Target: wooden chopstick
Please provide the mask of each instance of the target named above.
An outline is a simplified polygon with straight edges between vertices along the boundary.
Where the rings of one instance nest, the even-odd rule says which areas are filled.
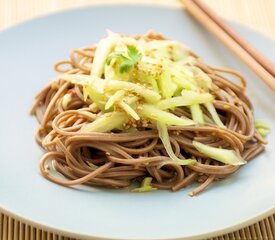
[[[199,0],[181,0],[185,7],[188,12],[199,22],[207,29],[219,39],[225,45],[240,58],[243,62],[247,64],[249,68],[255,72],[274,92],[275,90],[275,77],[274,79],[275,70],[271,68],[275,65],[272,63],[261,54],[257,51],[244,40],[235,32],[228,26],[217,16],[200,2]]]
[[[193,2],[197,5],[218,25],[229,35],[241,46],[252,56],[254,57],[256,61],[258,61],[274,78],[275,76],[275,64],[268,59],[253,47],[249,43],[230,27],[213,11],[206,5],[202,2],[199,0],[193,0]]]

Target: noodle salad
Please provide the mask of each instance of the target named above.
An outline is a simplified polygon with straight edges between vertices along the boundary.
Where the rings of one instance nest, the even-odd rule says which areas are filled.
[[[180,42],[167,39],[158,33],[150,32],[141,36],[120,35],[109,31],[107,36],[99,41],[97,45],[71,50],[70,60],[57,62],[54,69],[60,74],[37,94],[31,113],[35,115],[40,125],[36,135],[36,140],[46,151],[40,162],[40,169],[43,176],[51,181],[64,186],[83,184],[100,187],[127,188],[138,182],[138,187],[131,187],[133,192],[146,192],[161,189],[176,191],[194,183],[200,183],[189,195],[193,196],[205,190],[212,182],[229,176],[264,150],[265,138],[270,129],[262,120],[254,121],[252,105],[245,93],[246,81],[239,73],[230,70],[208,66],[203,60]],[[57,171],[67,179],[57,177],[50,172]],[[229,79],[238,80],[238,84]]]

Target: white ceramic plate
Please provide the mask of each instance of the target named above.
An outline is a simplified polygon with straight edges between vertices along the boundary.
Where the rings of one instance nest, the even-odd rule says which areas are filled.
[[[34,225],[66,234],[83,238],[126,239],[186,239],[208,237],[241,228],[275,212],[275,150],[274,146],[275,138],[275,96],[270,90],[227,50],[198,25],[185,13],[180,9],[138,6],[107,6],[75,10],[45,17],[19,25],[0,34],[0,64],[1,74],[0,115],[0,207],[2,211],[7,212]],[[189,188],[175,193],[167,191],[159,191],[151,193],[135,194],[124,191],[116,191],[83,187],[67,188],[56,185],[42,178],[38,169],[39,160],[43,152],[35,142],[34,133],[38,126],[35,119],[28,115],[34,95],[55,75],[51,67],[58,60],[67,58],[70,49],[95,43],[104,35],[107,28],[119,33],[138,34],[144,33],[151,29],[161,32],[170,38],[185,42],[209,64],[237,69],[248,78],[248,94],[254,103],[256,116],[265,119],[274,131],[268,137],[270,143],[266,152],[255,159],[227,180],[213,184],[208,190],[196,197],[188,197]],[[234,25],[237,30],[268,56],[275,57],[275,43],[264,37],[240,26]]]

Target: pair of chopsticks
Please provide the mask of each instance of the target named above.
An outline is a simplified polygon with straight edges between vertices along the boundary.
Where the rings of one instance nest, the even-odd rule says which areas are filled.
[[[275,64],[269,60],[254,48],[245,40],[237,33],[231,28],[209,8],[199,0],[180,0],[184,5],[186,10],[199,22],[209,31],[213,34],[226,46],[234,53],[252,70],[275,92]]]

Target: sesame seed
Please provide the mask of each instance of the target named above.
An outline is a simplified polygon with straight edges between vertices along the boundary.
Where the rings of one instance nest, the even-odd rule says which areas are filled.
[[[226,109],[230,109],[230,106],[229,105],[225,105],[224,104],[223,109],[228,110]]]

